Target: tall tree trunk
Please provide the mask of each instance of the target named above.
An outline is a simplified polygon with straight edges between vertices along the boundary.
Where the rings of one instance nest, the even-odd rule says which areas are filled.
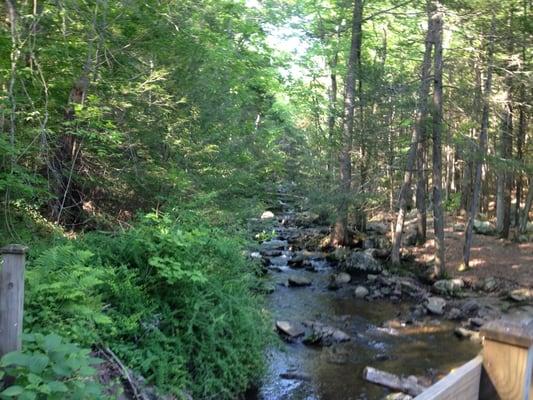
[[[521,95],[521,104],[519,107],[519,119],[517,139],[517,159],[520,164],[523,160],[523,147],[525,139],[526,131],[526,115],[524,103],[525,101],[525,90],[522,90]],[[522,173],[518,172],[516,176],[516,203],[515,207],[514,218],[516,226],[520,225],[519,224],[522,193],[523,184],[522,179]]]
[[[432,161],[433,207],[435,242],[436,249],[434,267],[432,274],[436,277],[441,275],[445,270],[444,217],[442,202],[442,145],[441,141],[442,133],[443,106],[442,102],[443,96],[443,49],[442,45],[443,29],[443,19],[439,1],[435,1],[436,12],[434,16],[434,43],[435,47],[434,58],[434,87],[432,111],[433,160]]]
[[[338,54],[336,50],[329,64],[330,72],[329,104],[328,127],[328,132],[330,148],[333,148],[333,144],[335,135],[335,130],[337,115],[337,105],[336,107],[338,88],[337,76]],[[333,151],[328,159],[328,171],[333,178],[334,164]]]
[[[462,268],[469,268],[470,253],[473,237],[473,231],[474,221],[478,211],[480,200],[480,196],[482,181],[482,169],[487,149],[489,121],[490,99],[490,95],[492,87],[492,79],[494,56],[494,37],[496,22],[495,17],[493,14],[489,39],[487,62],[487,70],[483,93],[483,105],[479,138],[478,156],[475,157],[475,173],[473,187],[473,192],[469,210],[468,219],[465,231],[465,241],[463,251],[463,261]]]
[[[421,71],[421,81],[418,94],[418,104],[415,123],[412,133],[406,168],[398,199],[399,207],[393,238],[393,245],[391,255],[391,260],[393,264],[399,264],[403,228],[407,206],[408,194],[411,183],[412,174],[418,147],[423,151],[423,146],[422,142],[425,135],[425,131],[430,83],[431,57],[433,42],[432,36],[433,24],[432,14],[428,5],[428,28],[425,41],[425,49]],[[419,172],[419,185],[425,185],[425,175],[422,171],[423,177]],[[421,216],[425,216],[425,200],[420,203],[422,211]],[[419,200],[419,192],[417,187],[417,203]],[[418,165],[423,167],[423,161]],[[425,232],[425,227],[421,229]],[[421,184],[420,180],[424,181]]]
[[[508,50],[509,60],[505,74],[505,86],[506,96],[501,120],[500,147],[500,158],[506,161],[510,161],[512,154],[513,120],[513,100],[512,96],[513,88],[513,77],[514,73],[510,70],[514,69],[512,57],[514,50],[514,40],[512,28],[513,24],[513,10],[511,9],[509,18],[508,45]],[[508,238],[509,234],[511,219],[511,209],[512,171],[505,164],[498,174],[497,185],[496,218],[497,230],[502,238]]]
[[[339,156],[340,172],[340,188],[339,201],[337,209],[337,220],[333,232],[332,243],[335,245],[344,245],[350,242],[348,227],[348,205],[351,194],[351,185],[352,177],[351,158],[353,139],[354,120],[356,85],[356,72],[358,68],[361,43],[361,33],[363,6],[363,0],[354,0],[352,27],[351,45],[345,84],[343,124],[342,135],[342,142]]]

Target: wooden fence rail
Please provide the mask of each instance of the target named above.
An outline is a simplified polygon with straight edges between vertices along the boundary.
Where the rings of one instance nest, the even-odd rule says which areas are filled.
[[[532,376],[533,372],[533,316],[519,321],[515,320],[502,319],[489,322],[483,326],[480,332],[483,339],[484,346],[482,354],[449,374],[414,399],[417,400],[452,400],[456,399],[465,400],[533,400]]]
[[[0,356],[12,351],[20,350],[21,346],[23,322],[24,288],[24,275],[26,247],[19,245],[10,245],[0,249],[0,253],[2,256],[2,263],[0,266]]]

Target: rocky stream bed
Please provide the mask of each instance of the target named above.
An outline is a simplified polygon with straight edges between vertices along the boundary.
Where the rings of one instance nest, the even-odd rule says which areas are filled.
[[[363,368],[370,366],[402,376],[416,376],[420,385],[427,386],[477,354],[481,347],[477,330],[486,321],[499,317],[504,309],[516,313],[532,313],[530,307],[512,298],[503,299],[490,293],[498,283],[487,279],[475,288],[460,279],[439,281],[431,285],[422,283],[413,275],[390,273],[383,265],[387,256],[388,240],[382,223],[371,223],[358,249],[332,249],[325,246],[330,229],[317,223],[317,217],[309,213],[297,213],[285,209],[277,215],[267,211],[257,223],[256,232],[275,232],[249,255],[262,263],[265,272],[264,291],[268,293],[268,306],[281,342],[268,350],[268,369],[260,386],[247,400],[310,399],[382,399],[392,395],[389,390],[364,381]]]

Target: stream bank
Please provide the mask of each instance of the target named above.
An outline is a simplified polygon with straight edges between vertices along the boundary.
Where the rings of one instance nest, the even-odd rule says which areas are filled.
[[[265,289],[268,293],[268,307],[281,340],[279,345],[267,350],[268,370],[257,391],[249,396],[247,400],[302,399],[381,399],[390,394],[388,390],[362,380],[363,369],[368,365],[399,375],[416,375],[428,385],[479,353],[480,345],[476,331],[485,321],[501,316],[502,305],[498,298],[468,292],[464,282],[457,280],[442,281],[434,286],[425,285],[413,276],[393,275],[384,268],[380,257],[386,256],[386,234],[376,228],[362,240],[361,249],[341,250],[324,249],[321,245],[329,234],[329,227],[319,224],[318,218],[309,213],[297,213],[285,207],[277,216],[270,212],[263,214],[263,220],[256,221],[260,235],[273,232],[251,255],[263,263],[265,274]]]

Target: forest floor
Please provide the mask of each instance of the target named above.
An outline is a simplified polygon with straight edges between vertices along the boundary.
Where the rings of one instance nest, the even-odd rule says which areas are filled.
[[[471,251],[471,268],[465,271],[459,271],[458,268],[462,261],[464,234],[462,230],[454,230],[454,226],[465,224],[464,217],[448,216],[445,232],[446,253],[447,273],[452,277],[459,277],[474,283],[493,277],[501,281],[505,281],[512,285],[524,286],[529,288],[533,287],[533,242],[519,243],[494,236],[474,234],[473,243]],[[417,262],[426,263],[432,259],[435,252],[435,244],[432,230],[428,230],[429,241],[424,245],[410,248],[411,253],[415,256]]]

